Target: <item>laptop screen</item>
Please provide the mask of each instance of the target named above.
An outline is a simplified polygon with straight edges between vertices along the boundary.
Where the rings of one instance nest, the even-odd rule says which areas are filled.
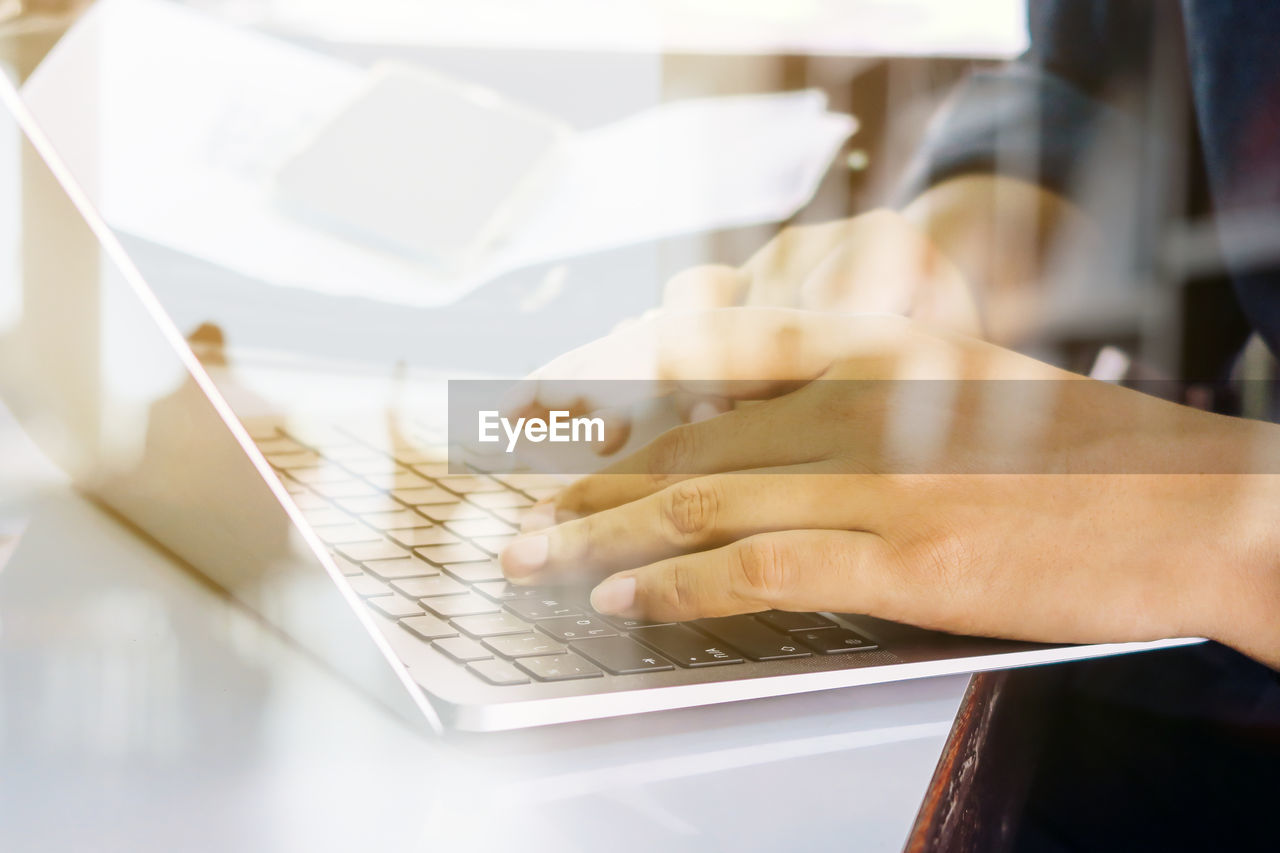
[[[397,710],[419,721],[427,707],[365,611],[336,578],[338,574],[320,543],[298,520],[298,511],[108,227],[97,216],[23,106],[10,81],[0,78],[0,167],[6,174],[0,182],[0,397],[43,451],[65,470],[79,488],[186,564],[259,614],[326,663]]]

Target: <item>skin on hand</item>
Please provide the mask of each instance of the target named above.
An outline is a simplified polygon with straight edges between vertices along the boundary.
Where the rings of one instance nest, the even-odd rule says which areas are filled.
[[[1280,483],[1280,465],[1280,439],[1274,426],[1213,415],[1075,376],[976,339],[941,335],[897,318],[844,318],[843,335],[799,352],[790,367],[826,380],[668,432],[638,453],[566,489],[539,514],[552,527],[526,532],[501,557],[513,583],[597,582],[591,601],[602,612],[681,620],[773,609],[856,612],[946,631],[1046,642],[1112,642],[1182,636],[1210,636],[1274,666],[1280,665],[1280,538],[1274,515]],[[773,312],[725,308],[716,324],[785,322]],[[824,341],[823,322],[802,312],[780,312],[786,322],[816,325],[812,340]],[[1034,382],[901,382],[930,377],[952,380],[1020,379]],[[664,360],[674,379],[694,361]]]
[[[1093,230],[1069,202],[1035,185],[1000,175],[968,175],[950,179],[928,190],[900,212],[885,207],[833,222],[786,227],[742,266],[706,265],[688,269],[668,280],[660,308],[618,325],[611,347],[589,346],[590,361],[571,353],[537,370],[531,379],[659,378],[669,373],[656,359],[682,347],[679,358],[703,357],[699,378],[766,378],[791,373],[806,380],[817,374],[796,370],[790,350],[770,337],[766,354],[782,360],[779,364],[752,357],[754,375],[742,369],[738,357],[752,348],[747,328],[736,341],[718,341],[714,309],[730,307],[789,308],[834,315],[889,314],[904,316],[938,330],[979,336],[1007,345],[1024,336],[1037,322],[1046,261],[1054,245],[1068,246],[1071,257],[1087,257]],[[607,416],[609,440],[597,449],[603,456],[615,453],[629,440],[630,420],[626,407],[609,400],[557,400],[553,386],[520,413],[540,417],[554,408]],[[675,386],[669,393],[685,422],[702,420],[733,408],[734,399]],[[820,350],[839,349],[837,344],[803,342],[797,345]],[[656,338],[661,333],[686,338],[687,346]],[[699,340],[715,343],[696,351]]]

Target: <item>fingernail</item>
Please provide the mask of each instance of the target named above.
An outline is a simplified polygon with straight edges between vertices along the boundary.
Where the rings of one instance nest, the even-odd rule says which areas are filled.
[[[519,537],[505,548],[501,556],[500,561],[504,571],[509,576],[519,577],[529,575],[541,569],[546,562],[549,550],[549,538],[545,535]]]
[[[703,400],[694,404],[691,408],[689,418],[691,423],[697,423],[717,416],[722,413],[720,409],[715,404],[705,400]]]
[[[597,612],[608,615],[621,613],[628,610],[634,605],[636,585],[636,579],[632,577],[615,577],[607,579],[596,587],[591,593],[590,598],[591,605]]]
[[[556,508],[554,502],[539,503],[528,509],[521,518],[520,530],[523,534],[537,531],[553,526],[556,522]]]

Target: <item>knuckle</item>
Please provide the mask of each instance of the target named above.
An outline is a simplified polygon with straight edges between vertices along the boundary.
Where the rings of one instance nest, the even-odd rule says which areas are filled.
[[[657,615],[668,617],[677,617],[685,615],[693,605],[695,599],[693,571],[688,566],[679,560],[668,565],[662,574],[652,610]]]
[[[673,475],[687,472],[697,452],[699,442],[695,430],[688,425],[682,425],[670,429],[655,441],[649,461],[648,473],[655,481],[664,482]]]
[[[784,548],[773,537],[755,537],[743,541],[736,551],[735,567],[739,577],[740,586],[747,598],[757,601],[771,602],[777,599],[790,588],[793,574],[793,564]]]
[[[717,487],[704,478],[677,483],[662,492],[660,500],[663,526],[670,540],[678,544],[695,545],[705,540],[714,529],[719,510],[720,501]]]

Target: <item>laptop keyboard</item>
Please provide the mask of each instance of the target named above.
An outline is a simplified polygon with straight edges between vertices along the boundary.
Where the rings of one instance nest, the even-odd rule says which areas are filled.
[[[588,590],[513,586],[506,582],[495,557],[516,536],[523,511],[562,488],[563,480],[546,474],[450,474],[447,463],[416,446],[389,447],[342,429],[248,424],[251,435],[354,590],[371,608],[487,683],[500,686],[617,676],[875,650],[876,643],[821,614],[773,611],[675,624],[597,615],[587,601]]]

